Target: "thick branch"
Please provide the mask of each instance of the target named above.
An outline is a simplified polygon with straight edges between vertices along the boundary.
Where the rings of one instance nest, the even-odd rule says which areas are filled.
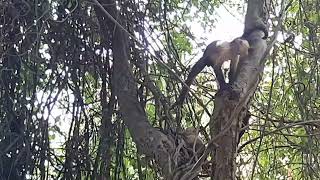
[[[214,137],[228,128],[227,132],[216,142],[218,146],[213,154],[214,162],[212,171],[213,173],[212,177],[219,180],[230,179],[235,179],[235,172],[236,168],[235,163],[236,151],[239,132],[239,127],[241,119],[245,116],[248,103],[256,88],[260,79],[259,77],[263,70],[260,63],[266,50],[266,41],[264,40],[266,33],[264,27],[266,27],[262,20],[266,18],[263,8],[264,4],[262,0],[248,0],[248,7],[245,22],[245,38],[250,42],[250,48],[249,55],[246,59],[242,59],[241,58],[235,81],[232,88],[240,94],[240,99],[229,99],[230,94],[226,92],[216,96],[215,105],[215,109],[210,121],[211,136]]]
[[[248,37],[253,31],[262,31],[264,34],[263,39],[266,39],[268,36],[267,20],[268,18],[267,8],[263,8],[267,6],[264,6],[265,2],[270,1],[268,0],[249,0],[248,3],[247,12],[245,18],[245,22],[244,37]]]
[[[114,19],[118,21],[119,25],[114,25],[114,22],[110,22],[110,18],[107,18],[107,22],[100,22],[100,26],[103,27],[107,25],[111,26],[112,32],[108,33],[104,31],[104,39],[110,39],[110,35],[112,38],[113,66],[113,80],[112,82],[115,94],[118,100],[122,117],[130,132],[130,133],[140,152],[150,157],[154,158],[157,163],[161,168],[164,174],[169,174],[169,157],[173,150],[174,146],[167,136],[151,126],[147,119],[145,112],[138,100],[136,83],[133,76],[132,71],[129,65],[129,58],[128,33],[123,30],[124,29],[118,26],[121,24],[121,18],[115,18],[121,13],[117,13],[117,7],[109,5],[105,10],[100,3],[96,1],[99,8],[96,9],[97,14],[105,16],[107,14],[111,15]],[[106,4],[117,4],[112,0],[103,1]]]

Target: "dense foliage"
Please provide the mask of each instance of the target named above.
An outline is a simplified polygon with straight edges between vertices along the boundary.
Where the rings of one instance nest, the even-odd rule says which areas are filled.
[[[50,0],[46,1],[34,0],[1,0],[0,9],[0,56],[0,179],[158,179],[158,167],[151,161],[139,153],[122,119],[111,82],[113,70],[112,47],[113,20],[92,1],[72,0]],[[319,146],[320,130],[320,66],[318,62],[320,57],[320,2],[316,0],[298,1],[293,0],[273,4],[269,11],[271,19],[271,31],[279,31],[278,40],[268,57],[263,77],[250,105],[251,118],[246,132],[241,140],[237,160],[238,176],[246,179],[318,179],[320,175],[320,150]],[[120,16],[125,19],[124,27],[129,36],[130,61],[138,88],[138,97],[141,105],[145,110],[152,125],[165,132],[177,127],[206,127],[209,114],[213,108],[212,98],[216,91],[213,72],[209,68],[197,78],[197,83],[191,87],[201,102],[193,96],[189,97],[181,112],[170,110],[170,106],[175,102],[181,88],[181,79],[185,79],[190,66],[205,46],[204,33],[196,33],[190,30],[194,24],[200,24],[205,33],[213,33],[217,20],[222,19],[216,12],[218,8],[225,8],[226,14],[236,10],[239,14],[244,14],[243,2],[193,0],[188,1],[168,0],[161,1],[157,0],[143,1],[124,0],[115,2]],[[203,128],[200,132],[204,142],[208,141],[208,129]],[[285,7],[283,12],[279,12],[280,6]],[[148,82],[152,82],[157,86],[151,86]],[[110,6],[100,1],[105,7]]]

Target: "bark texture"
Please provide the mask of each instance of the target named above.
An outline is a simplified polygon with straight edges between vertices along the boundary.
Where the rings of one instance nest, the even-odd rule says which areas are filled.
[[[263,19],[266,19],[266,14],[264,10],[264,1],[258,0],[249,0],[245,22],[245,32],[251,32],[247,37],[251,47],[248,58],[240,60],[240,64],[233,87],[234,91],[240,94],[240,98],[232,99],[229,92],[222,92],[216,96],[214,113],[210,120],[210,131],[212,138],[219,136],[220,138],[216,140],[217,148],[214,149],[213,154],[212,178],[216,180],[224,180],[228,179],[231,180],[235,179],[235,169],[236,171],[235,161],[239,131],[239,127],[243,118],[245,117],[248,108],[248,104],[252,95],[253,95],[260,79],[260,75],[263,70],[263,66],[262,61],[267,47],[266,42],[263,38],[265,34],[260,27],[265,26]]]

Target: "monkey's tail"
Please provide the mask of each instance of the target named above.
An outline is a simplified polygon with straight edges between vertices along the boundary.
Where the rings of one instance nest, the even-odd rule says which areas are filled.
[[[187,78],[187,79],[183,85],[182,89],[177,101],[176,102],[173,106],[173,107],[177,105],[182,105],[188,93],[190,87],[197,75],[204,69],[207,64],[207,57],[201,57],[196,63],[191,69],[191,70]]]

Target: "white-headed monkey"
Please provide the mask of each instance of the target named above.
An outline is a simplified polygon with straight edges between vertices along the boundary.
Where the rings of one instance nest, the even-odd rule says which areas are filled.
[[[215,41],[209,44],[206,48],[203,55],[197,63],[192,67],[190,72],[185,83],[189,87],[183,86],[181,93],[178,99],[177,104],[182,104],[188,92],[190,86],[195,78],[205,67],[205,66],[209,66],[213,67],[220,89],[225,89],[231,87],[228,85],[235,80],[235,76],[237,69],[238,63],[240,58],[247,57],[249,49],[249,44],[247,40],[239,38],[237,38],[230,42],[219,43],[219,41]],[[221,67],[223,63],[228,60],[231,60],[230,66],[229,77],[229,84],[225,81]]]

